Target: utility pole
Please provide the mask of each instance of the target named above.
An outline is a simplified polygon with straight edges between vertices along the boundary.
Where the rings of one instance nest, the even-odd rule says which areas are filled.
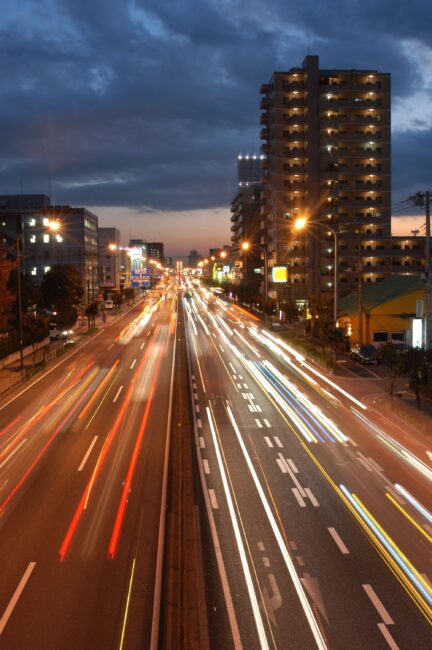
[[[425,307],[424,330],[424,342],[425,350],[430,350],[431,328],[431,275],[430,260],[431,256],[430,245],[431,232],[430,213],[431,191],[427,191],[425,192],[419,192],[414,195],[409,197],[410,201],[415,205],[425,207],[426,226],[425,237]]]

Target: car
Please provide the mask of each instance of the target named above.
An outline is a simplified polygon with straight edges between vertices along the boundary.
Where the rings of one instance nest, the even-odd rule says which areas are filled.
[[[105,300],[105,308],[106,310],[110,310],[114,309],[114,302],[112,299],[109,299]]]
[[[369,344],[363,345],[356,345],[351,349],[350,353],[351,359],[355,360],[363,364],[369,364],[378,365],[378,358],[376,349],[373,345]]]

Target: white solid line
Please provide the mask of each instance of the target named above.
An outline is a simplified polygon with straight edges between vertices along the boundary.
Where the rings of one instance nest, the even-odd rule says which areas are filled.
[[[113,402],[114,404],[117,400],[120,394],[123,389],[123,384],[118,390],[113,400]]]
[[[93,439],[77,471],[80,472],[82,471],[89,456],[98,438],[97,434]]]
[[[197,428],[202,428],[202,422],[200,418],[197,418]]]
[[[305,491],[311,502],[314,507],[319,507],[319,503],[315,497],[312,492],[309,488],[305,488]]]
[[[273,443],[271,441],[269,437],[265,436],[264,439],[269,447],[271,448],[273,447]]]
[[[130,367],[130,369],[133,369],[134,365],[135,367],[136,361],[137,359],[135,358]]]
[[[378,623],[378,627],[383,635],[388,644],[391,649],[392,650],[399,650],[399,647],[394,640],[388,629],[384,623]]]
[[[114,345],[114,343],[113,343],[107,348],[108,352]]]
[[[301,496],[297,488],[292,488],[292,491],[300,507],[306,507],[306,503],[305,502]]]
[[[217,461],[230,516],[237,548],[240,558],[249,598],[255,621],[260,647],[264,650],[269,648],[268,642],[257,596],[249,566],[243,541],[232,498],[217,436],[213,421],[211,410],[208,406],[206,409]],[[228,412],[231,422],[233,418],[230,407],[228,405]]]
[[[267,420],[269,419],[263,419],[263,421],[267,428],[271,428],[271,425],[269,421]]]
[[[259,551],[263,552],[265,551],[265,547],[263,543],[263,542],[259,541],[261,542],[257,542],[257,546]]]
[[[0,635],[1,635],[6,625],[21,594],[24,589],[29,578],[37,562],[30,562],[14,593],[0,621]]]
[[[292,460],[287,458],[286,460],[291,469],[295,474],[299,473],[299,472],[296,466]]]
[[[141,351],[142,350],[145,344],[145,342],[143,342],[140,347]]]
[[[362,584],[363,587],[372,602],[380,615],[383,621],[386,625],[390,625],[394,624],[394,622],[388,613],[380,599],[378,597],[371,585],[367,584]]]
[[[0,465],[0,469],[9,462],[9,461],[15,454],[25,443],[27,440],[27,438],[24,438],[2,462]]]
[[[273,436],[274,439],[276,443],[279,448],[283,448],[283,445],[279,438],[277,436]]]
[[[328,530],[330,534],[334,540],[342,554],[349,554],[349,550],[348,549],[337,532],[334,527],[328,527]]]
[[[235,372],[236,374],[236,371],[234,367],[230,361],[229,364],[234,374]]]
[[[276,461],[282,473],[286,474],[287,472],[286,466],[285,465],[282,460],[278,458]]]
[[[263,428],[261,423],[259,419],[255,419],[255,422],[258,428]]]
[[[200,448],[205,448],[205,441],[203,437],[199,437],[199,442]]]
[[[218,509],[219,508],[215,492],[213,489],[208,489],[208,492],[212,508],[214,509]]]
[[[208,460],[206,459],[204,459],[202,460],[204,472],[206,474],[210,474],[210,470]]]

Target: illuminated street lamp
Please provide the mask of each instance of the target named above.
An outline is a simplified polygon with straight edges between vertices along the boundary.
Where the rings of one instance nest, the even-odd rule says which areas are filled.
[[[310,221],[305,217],[300,217],[294,222],[293,227],[294,230],[299,231],[303,230],[309,226],[315,226],[323,228],[333,235],[334,241],[334,321],[336,326],[337,320],[337,316],[338,310],[337,306],[338,296],[338,239],[337,232],[332,228],[326,224],[320,222]]]

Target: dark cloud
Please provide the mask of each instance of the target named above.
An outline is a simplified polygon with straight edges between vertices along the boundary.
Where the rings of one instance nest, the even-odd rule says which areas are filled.
[[[22,175],[26,191],[45,191],[49,174],[59,203],[134,207],[146,210],[195,210],[227,205],[233,191],[236,152],[259,147],[259,85],[269,79],[273,70],[299,65],[307,51],[307,32],[312,53],[319,53],[322,67],[378,68],[392,73],[394,97],[406,102],[421,87],[425,93],[421,101],[432,100],[432,71],[427,76],[415,55],[419,50],[428,53],[432,7],[428,0],[397,4],[392,0],[330,0],[326,1],[252,0],[125,0],[121,2],[106,0],[3,0],[0,33],[1,58],[0,117],[2,132],[0,155],[0,192],[16,192]],[[394,199],[399,200],[410,192],[430,185],[430,152],[432,124],[420,120],[418,132],[402,129],[400,119],[393,140]]]

